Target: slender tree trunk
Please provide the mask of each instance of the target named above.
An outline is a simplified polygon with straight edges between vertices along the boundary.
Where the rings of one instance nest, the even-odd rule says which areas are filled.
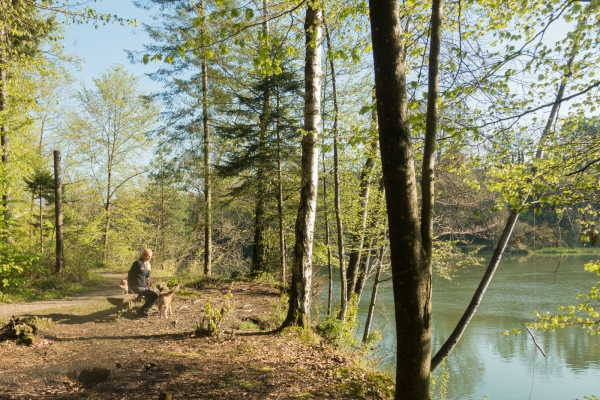
[[[165,243],[166,245],[165,236],[165,228],[166,230],[165,223],[165,200],[164,187],[165,186],[161,185],[161,210],[160,223],[161,229],[160,227],[161,241],[160,251],[161,259],[161,270],[165,270]]]
[[[397,338],[396,399],[417,400],[429,399],[429,389],[431,346],[431,270],[429,241],[422,236],[416,178],[408,113],[405,58],[406,50],[402,41],[402,32],[398,3],[393,0],[369,0],[375,74],[377,107],[382,165],[386,196],[390,242],[390,250]],[[432,49],[436,46],[434,36],[440,33],[440,3],[434,0],[432,8]],[[430,142],[436,138],[426,134],[426,149],[430,148]],[[437,60],[430,57],[430,68],[437,68],[431,63]],[[429,206],[430,202],[424,202],[422,206]],[[427,209],[424,214],[431,215]]]
[[[371,253],[375,243],[375,239],[371,236],[369,240],[369,245],[366,252],[361,255],[361,262],[359,267],[358,276],[355,292],[357,295],[359,302],[367,281],[372,271],[371,260]],[[379,191],[381,194],[382,198],[385,198],[385,190],[383,178],[379,178]],[[372,221],[367,231],[374,231],[376,227],[376,221]]]
[[[203,52],[201,65],[202,83],[203,124],[204,139],[205,195],[205,233],[204,272],[205,276],[211,276],[212,272],[212,189],[211,175],[210,154],[210,139],[208,105],[208,70],[207,65],[206,56]],[[204,0],[200,1],[202,17],[205,18],[205,7]],[[205,35],[205,22],[202,22],[202,34]]]
[[[359,270],[357,276],[357,281],[354,292],[357,296],[357,300],[359,303],[371,270],[370,262],[372,249],[373,249],[374,239],[370,237],[369,244],[365,250],[361,252],[361,257],[359,266]]]
[[[111,195],[112,173],[112,166],[110,162],[111,158],[109,156],[109,161],[108,172],[106,193],[105,214],[104,244],[103,257],[103,262],[106,264],[108,257],[108,250],[109,236],[111,217]]]
[[[0,144],[2,152],[2,163],[7,176],[6,188],[2,196],[2,204],[4,208],[4,221],[8,232],[4,240],[9,244],[13,244],[13,239],[11,233],[10,222],[12,218],[12,196],[11,185],[9,177],[10,165],[10,143],[8,126],[5,124],[0,125]],[[7,110],[8,92],[8,88],[7,71],[5,65],[5,59],[0,56],[0,112]],[[0,32],[5,32],[2,28]]]
[[[327,249],[328,271],[328,298],[327,315],[330,316],[332,311],[332,303],[333,281],[333,271],[331,259],[330,233],[329,224],[329,218],[327,200],[326,170],[325,153],[322,154],[323,174],[323,194],[324,202],[325,222],[326,226],[325,233],[325,241]]]
[[[285,236],[284,224],[283,203],[283,189],[282,168],[281,145],[279,111],[280,113],[280,102],[279,93],[277,90],[276,116],[277,152],[278,183],[278,207],[279,229],[280,254],[281,270],[281,281],[285,283],[286,281],[286,257]]]
[[[265,239],[266,223],[265,214],[268,183],[267,172],[269,167],[267,157],[267,145],[268,125],[270,114],[271,104],[271,94],[270,79],[268,76],[263,91],[263,108],[260,117],[260,129],[258,155],[257,182],[257,201],[255,209],[255,229],[254,238],[253,267],[252,269],[254,273],[263,270],[266,259],[266,248]],[[263,0],[263,33],[267,38],[269,33],[268,16],[268,0]]]
[[[380,280],[384,255],[386,246],[382,245],[379,251],[379,255],[377,260],[376,273],[371,296],[371,300],[369,306],[368,312],[363,335],[362,342],[365,343],[369,336],[374,313],[374,309],[376,304],[378,289],[378,287],[381,282]]]
[[[43,228],[43,208],[42,189],[41,184],[38,188],[39,192],[39,216],[40,236],[40,251],[42,255],[44,253],[44,249]]]
[[[313,8],[308,2],[304,27],[306,40],[305,83],[304,134],[302,138],[301,185],[300,204],[296,221],[295,232],[296,242],[294,248],[294,259],[292,267],[292,280],[288,313],[282,327],[293,325],[308,326],[310,318],[310,307],[311,303],[310,294],[312,279],[312,251],[317,199],[318,173],[318,159],[319,147],[318,136],[320,128],[321,63],[322,39],[322,10]]]
[[[359,216],[361,224],[358,230],[353,236],[353,243],[348,265],[348,293],[355,293],[359,294],[357,287],[357,283],[360,275],[359,266],[363,249],[366,229],[367,225],[368,207],[370,192],[371,179],[375,166],[374,157],[379,148],[379,140],[372,140],[371,145],[370,154],[367,159],[361,173],[360,192],[360,207]]]
[[[471,320],[476,312],[495,273],[498,267],[507,244],[511,236],[519,215],[517,210],[512,210],[506,223],[492,257],[476,291],[461,318],[452,333],[432,358],[431,363],[431,371],[434,371],[441,363],[453,350],[467,328]],[[567,61],[567,72],[558,89],[556,99],[540,139],[536,153],[536,158],[540,159],[544,157],[544,152],[545,142],[557,115],[561,100],[562,100],[568,79],[571,75],[571,66],[576,55],[574,55]],[[528,195],[524,200],[526,203]],[[576,54],[576,49],[573,53]]]
[[[336,78],[336,72],[333,58],[329,57],[329,61],[331,70],[332,84],[332,90],[334,109],[333,136],[334,166],[334,176],[335,212],[337,228],[337,235],[340,278],[340,310],[339,319],[345,321],[348,303],[347,279],[345,261],[345,253],[343,235],[344,234],[341,216],[340,172],[339,171],[339,151],[338,147],[339,137],[339,123]],[[331,41],[328,26],[324,22],[327,44],[327,49],[331,54]]]
[[[55,185],[54,189],[55,199],[55,220],[56,242],[56,258],[55,273],[58,274],[64,272],[64,250],[63,227],[62,198],[62,185],[61,162],[61,153],[58,149],[53,151],[54,159],[54,173]]]

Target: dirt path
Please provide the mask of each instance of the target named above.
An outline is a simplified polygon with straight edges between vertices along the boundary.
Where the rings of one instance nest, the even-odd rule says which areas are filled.
[[[363,367],[362,353],[353,359],[293,330],[278,334],[268,331],[279,324],[287,308],[286,301],[281,299],[279,289],[270,285],[250,282],[217,283],[209,287],[182,289],[173,301],[174,317],[160,319],[157,308],[152,308],[149,318],[138,318],[132,310],[119,313],[103,297],[116,293],[112,287],[64,300],[16,305],[12,310],[44,317],[38,337],[30,347],[10,341],[0,342],[0,400],[60,399],[65,400],[156,400],[161,393],[171,392],[174,399],[238,400],[349,399],[391,399],[390,390],[393,384]],[[229,304],[221,335],[214,337],[197,337],[194,325],[203,319],[204,311],[209,303],[215,311]],[[109,278],[117,284],[121,274]]]
[[[99,274],[108,280],[109,284],[92,291],[75,295],[71,297],[60,299],[26,303],[0,304],[0,321],[9,319],[14,315],[29,315],[36,314],[52,310],[58,310],[76,306],[85,307],[100,301],[105,301],[106,297],[120,294],[119,282],[126,275],[123,273],[116,273],[100,272]]]

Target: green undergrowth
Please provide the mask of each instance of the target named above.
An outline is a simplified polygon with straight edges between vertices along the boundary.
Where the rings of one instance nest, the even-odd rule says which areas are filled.
[[[100,287],[109,285],[109,282],[102,276],[95,274],[90,274],[87,279],[81,280],[69,275],[51,275],[34,277],[25,283],[18,287],[7,287],[0,290],[0,303],[26,302],[57,299],[71,296],[80,293],[89,291]]]

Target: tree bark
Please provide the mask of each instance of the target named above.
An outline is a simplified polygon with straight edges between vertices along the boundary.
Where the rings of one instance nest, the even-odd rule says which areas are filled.
[[[320,126],[321,58],[322,40],[321,36],[322,10],[314,7],[309,3],[307,7],[304,30],[306,39],[305,78],[304,134],[302,138],[301,185],[300,204],[297,216],[295,230],[296,242],[294,248],[294,259],[292,267],[292,278],[288,314],[281,328],[292,325],[308,326],[310,318],[310,292],[312,280],[312,251],[317,199],[318,173],[318,160],[319,146],[318,137]]]
[[[420,220],[412,142],[408,116],[405,58],[405,49],[402,39],[402,31],[398,3],[393,0],[369,0],[373,49],[381,157],[386,196],[390,242],[390,253],[395,309],[397,340],[396,390],[395,399],[417,400],[429,399],[429,388],[431,344],[431,270],[430,258],[431,249],[425,246],[430,244],[422,235]],[[440,32],[440,1],[434,0],[432,8],[432,43],[434,32]],[[426,149],[430,140],[435,141],[435,137],[426,136]],[[424,202],[424,207],[430,203]]]
[[[55,183],[54,187],[55,201],[55,220],[56,242],[56,258],[55,273],[58,274],[64,272],[64,251],[63,228],[62,197],[62,184],[61,161],[61,153],[58,149],[53,151],[54,159],[54,175]]]
[[[10,179],[7,179],[6,187],[4,192],[2,195],[2,204],[4,208],[4,222],[7,228],[7,234],[5,238],[6,243],[11,244],[13,243],[13,239],[10,233],[10,221],[12,218],[12,207],[11,203],[12,199],[12,193],[10,185]],[[0,125],[0,144],[2,152],[1,160],[8,178],[10,167],[10,143],[8,126],[5,124]],[[7,110],[8,94],[7,84],[8,86],[7,71],[5,65],[6,60],[2,57],[0,57],[0,112]],[[4,33],[4,28],[0,32]]]
[[[489,264],[467,308],[452,333],[432,358],[431,363],[431,371],[433,372],[452,351],[466,330],[471,320],[476,312],[495,273],[498,267],[507,244],[511,236],[519,215],[517,210],[512,210],[507,221]],[[561,83],[557,92],[556,100],[552,108],[546,124],[541,136],[536,153],[536,158],[540,159],[544,157],[544,145],[553,123],[557,115],[560,104],[562,100],[568,79],[571,75],[571,66],[575,57],[574,55],[567,61],[567,73]],[[527,195],[523,203],[527,201]],[[577,54],[575,50],[573,54]]]
[[[327,202],[327,196],[326,173],[325,155],[323,152],[322,156],[323,172],[323,194],[324,202],[325,222],[326,226],[325,233],[325,241],[327,249],[328,271],[328,298],[327,315],[330,316],[332,311],[332,303],[333,281],[333,272],[331,258],[331,251],[329,231],[329,218]]]
[[[341,204],[340,183],[339,160],[339,152],[338,148],[339,138],[339,121],[336,80],[336,74],[335,65],[332,57],[328,57],[331,70],[333,103],[334,107],[333,136],[334,168],[334,197],[337,234],[340,280],[340,308],[339,319],[345,321],[348,304],[348,286],[345,261],[345,253],[343,235],[344,235],[343,224],[341,217]],[[324,22],[328,52],[331,54],[331,40],[327,24]]]
[[[380,248],[378,257],[377,262],[376,270],[376,274],[371,295],[371,300],[370,302],[362,340],[364,344],[367,340],[371,330],[371,326],[373,318],[377,297],[378,287],[381,282],[380,280],[384,255],[385,251],[385,247],[383,244]]]
[[[267,175],[268,168],[267,151],[267,140],[271,98],[271,88],[269,82],[270,78],[267,76],[263,91],[263,98],[262,111],[260,117],[260,128],[258,154],[257,183],[257,201],[255,209],[255,228],[254,239],[253,262],[252,272],[256,273],[263,270],[266,259],[266,253],[265,234],[266,226],[265,215],[268,180]],[[263,0],[263,33],[267,38],[269,33],[268,14],[268,0]]]
[[[359,279],[359,265],[364,244],[365,235],[367,224],[368,208],[370,193],[371,178],[375,167],[374,157],[379,148],[379,140],[372,140],[371,145],[370,154],[365,162],[361,173],[360,190],[360,207],[359,216],[361,223],[360,228],[353,234],[353,243],[348,265],[348,293],[357,293],[360,298],[360,294],[357,288],[357,283]]]
[[[204,272],[205,276],[211,276],[212,272],[212,187],[211,176],[210,153],[210,139],[208,107],[208,73],[206,56],[203,52],[201,65],[202,83],[203,128],[204,138],[204,145],[205,189],[205,227],[204,231],[205,237],[204,266]],[[202,17],[205,17],[205,7],[204,0],[200,1]],[[205,23],[203,20],[202,25],[202,34],[205,35]]]
[[[285,283],[286,281],[286,257],[285,235],[284,224],[283,201],[282,163],[281,154],[280,119],[279,121],[280,104],[279,91],[277,91],[276,115],[277,119],[276,123],[277,145],[277,157],[278,179],[278,207],[279,229],[280,252],[281,272],[281,281]]]
[[[44,249],[43,228],[43,206],[42,189],[41,184],[39,187],[38,185],[39,195],[39,215],[40,237],[40,251],[42,255],[44,253]]]

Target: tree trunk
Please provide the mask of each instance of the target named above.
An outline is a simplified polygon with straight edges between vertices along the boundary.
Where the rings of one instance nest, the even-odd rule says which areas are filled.
[[[397,340],[396,390],[395,399],[417,400],[429,399],[429,388],[431,345],[431,279],[430,249],[428,239],[422,236],[411,135],[408,117],[405,58],[405,48],[403,44],[398,3],[392,0],[369,0],[373,49],[381,157],[386,196],[390,243],[390,253],[395,309]],[[434,0],[432,8],[432,49],[436,46],[434,36],[440,34],[440,3]],[[426,149],[430,148],[430,142],[436,138],[426,134]],[[430,69],[437,58],[430,58]],[[430,206],[430,202],[424,202],[422,206]],[[430,216],[430,211],[426,209],[425,214]]]
[[[0,127],[0,144],[2,152],[2,163],[7,175],[5,192],[2,195],[2,204],[4,208],[4,221],[8,232],[4,240],[9,244],[13,243],[10,226],[10,221],[12,218],[12,207],[11,203],[12,199],[12,194],[10,186],[10,180],[8,176],[10,169],[10,155],[8,126],[3,123]],[[0,113],[7,109],[8,93],[7,84],[8,86],[7,75],[7,71],[5,67],[5,59],[0,57]],[[4,32],[3,28],[0,32]]]
[[[312,250],[317,200],[319,143],[318,138],[320,127],[321,58],[322,40],[321,36],[322,10],[313,8],[309,2],[307,7],[304,30],[306,39],[305,82],[304,134],[302,138],[301,185],[300,204],[297,216],[295,231],[296,242],[294,248],[294,259],[292,267],[292,278],[288,314],[281,328],[292,325],[308,326],[310,318],[310,294],[312,279]]]
[[[63,228],[62,199],[62,187],[61,164],[61,153],[58,149],[53,151],[54,159],[54,170],[55,186],[54,190],[55,198],[55,220],[56,242],[56,258],[55,273],[58,274],[64,272],[64,251]]]
[[[263,105],[260,117],[260,128],[258,154],[257,183],[257,201],[255,209],[255,227],[254,240],[253,263],[252,272],[255,273],[263,270],[266,259],[266,248],[265,239],[266,223],[265,214],[268,182],[267,171],[268,173],[267,146],[268,124],[270,111],[271,93],[271,88],[269,82],[270,78],[268,76],[263,91]],[[268,18],[268,0],[263,0],[263,33],[267,38],[269,33]]]
[[[373,318],[377,297],[378,287],[381,282],[380,280],[384,255],[386,246],[382,245],[379,251],[379,255],[377,260],[376,273],[371,296],[371,300],[369,306],[368,312],[363,335],[362,342],[365,343],[369,336],[371,330],[371,326]]]
[[[106,214],[105,218],[104,241],[103,258],[103,262],[106,264],[108,257],[108,247],[109,237],[111,210],[111,190],[112,176],[111,159],[109,155],[108,162],[108,172],[106,193],[106,197],[105,210]]]
[[[278,183],[278,208],[279,230],[280,253],[281,271],[281,280],[284,284],[286,281],[286,259],[285,234],[284,225],[283,202],[283,193],[282,170],[281,148],[280,127],[279,113],[280,102],[279,93],[277,90],[276,116],[277,152]]]
[[[370,192],[371,179],[375,166],[374,158],[375,154],[379,149],[379,140],[372,140],[371,145],[370,154],[367,159],[361,173],[360,190],[360,206],[359,217],[361,221],[361,225],[358,230],[353,236],[353,243],[348,265],[348,272],[347,276],[348,282],[348,293],[356,293],[360,295],[357,288],[357,284],[359,277],[359,265],[364,244],[365,233],[367,225],[368,207]]]
[[[462,336],[477,310],[501,260],[502,255],[511,236],[519,215],[517,210],[512,210],[507,221],[489,264],[467,308],[452,333],[432,358],[431,363],[431,371],[434,371],[441,363],[452,351]],[[553,123],[557,115],[561,100],[562,100],[568,79],[571,75],[571,66],[575,57],[574,55],[567,61],[567,72],[559,87],[555,101],[540,139],[536,153],[536,158],[540,159],[544,157],[544,145]],[[524,200],[526,203],[528,195]]]
[[[333,280],[333,272],[331,258],[331,250],[329,232],[329,219],[327,201],[326,169],[325,159],[325,155],[323,152],[322,156],[323,170],[323,194],[324,202],[325,222],[326,226],[325,233],[325,241],[327,249],[328,271],[328,298],[327,315],[330,316],[332,311],[332,302]]]
[[[44,249],[43,228],[43,206],[42,189],[41,184],[38,188],[39,192],[39,215],[40,237],[40,251],[42,255],[44,253]]]
[[[166,242],[165,237],[165,228],[166,230],[165,222],[166,218],[165,217],[165,201],[164,186],[165,185],[161,184],[161,209],[160,224],[161,244],[160,248],[161,264],[161,270],[165,270],[165,260],[166,256],[165,251],[165,246]]]
[[[339,160],[338,141],[339,143],[339,123],[336,78],[335,66],[333,58],[329,57],[329,61],[331,70],[333,103],[334,107],[333,138],[334,164],[334,176],[335,212],[337,228],[337,234],[340,280],[340,310],[339,319],[344,321],[346,316],[348,301],[347,281],[345,261],[345,253],[343,235],[343,224],[341,218],[341,204],[340,183]],[[331,54],[331,41],[328,26],[324,21],[328,52]]]
[[[212,191],[210,156],[210,138],[208,108],[208,74],[206,56],[203,51],[201,67],[202,81],[202,94],[203,116],[204,149],[205,185],[205,241],[204,264],[204,272],[205,276],[211,276],[212,272]],[[204,0],[200,1],[202,17],[205,17],[205,7]],[[205,35],[205,23],[203,20],[202,25],[202,34]]]
[[[370,238],[368,246],[365,251],[361,251],[361,257],[360,261],[359,270],[357,274],[357,281],[354,292],[357,296],[357,300],[360,304],[360,299],[364,290],[365,285],[371,271],[370,260],[373,247],[374,239]]]

